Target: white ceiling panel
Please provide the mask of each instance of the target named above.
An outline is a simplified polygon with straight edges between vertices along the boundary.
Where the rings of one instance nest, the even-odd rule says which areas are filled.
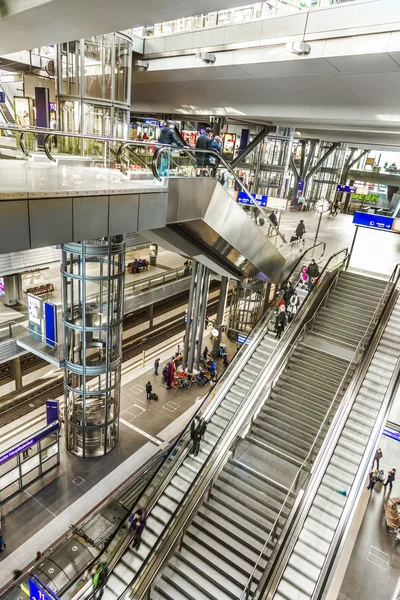
[[[385,71],[391,72],[399,70],[399,66],[392,57],[387,54],[368,54],[359,56],[353,55],[342,57],[342,56],[330,58],[326,58],[326,61],[336,68],[340,73],[375,73]]]

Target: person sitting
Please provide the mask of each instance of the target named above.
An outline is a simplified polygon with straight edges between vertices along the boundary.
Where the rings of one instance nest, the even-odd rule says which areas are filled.
[[[149,261],[147,259],[143,259],[143,266],[146,271],[148,270],[149,265]]]
[[[140,273],[140,270],[138,260],[135,258],[131,265],[131,273]]]

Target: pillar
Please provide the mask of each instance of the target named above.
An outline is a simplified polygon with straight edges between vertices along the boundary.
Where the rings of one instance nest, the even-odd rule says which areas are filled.
[[[10,361],[10,369],[11,377],[15,382],[15,389],[17,390],[22,388],[22,379],[21,368],[20,357],[16,357]]]
[[[213,345],[212,351],[216,353],[219,351],[220,346],[221,342],[222,328],[223,325],[229,286],[229,278],[223,276],[221,279],[221,284],[220,288],[215,327],[219,331],[218,336],[216,340],[214,340]]]
[[[22,286],[21,273],[16,274],[4,276],[5,302],[5,306],[13,306],[17,305],[22,292]]]
[[[205,328],[205,322],[207,314],[207,308],[209,288],[210,276],[210,269],[205,266],[203,277],[201,293],[201,306],[198,326],[195,344],[195,353],[194,370],[199,371],[203,337]]]
[[[192,268],[191,283],[189,291],[189,298],[187,314],[187,319],[184,343],[182,367],[190,373],[199,369],[202,342],[205,324],[207,305],[210,276],[210,271],[207,267],[194,261]]]
[[[153,327],[153,317],[154,309],[153,311],[154,305],[152,304],[148,306],[146,311],[147,315],[147,318],[149,322],[149,328]]]
[[[125,243],[120,236],[96,241],[64,244],[62,248],[62,263],[64,346],[65,357],[64,376],[66,438],[66,447],[71,454],[84,458],[104,456],[117,446],[119,433],[120,391],[122,355],[123,309],[125,263]]]

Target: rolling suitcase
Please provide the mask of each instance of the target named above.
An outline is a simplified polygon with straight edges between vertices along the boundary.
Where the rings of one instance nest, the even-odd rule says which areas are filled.
[[[157,401],[159,400],[157,399],[159,399],[157,394],[156,393],[152,393],[151,395],[151,399]]]

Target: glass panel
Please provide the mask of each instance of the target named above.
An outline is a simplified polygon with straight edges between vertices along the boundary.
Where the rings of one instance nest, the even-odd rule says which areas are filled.
[[[0,477],[0,490],[4,489],[12,483],[18,480],[20,475],[19,471],[19,467],[15,467],[4,475],[3,473]]]
[[[23,487],[27,485],[31,482],[39,477],[40,477],[40,471],[38,466],[32,470],[28,473],[23,476],[22,479],[22,485]]]

